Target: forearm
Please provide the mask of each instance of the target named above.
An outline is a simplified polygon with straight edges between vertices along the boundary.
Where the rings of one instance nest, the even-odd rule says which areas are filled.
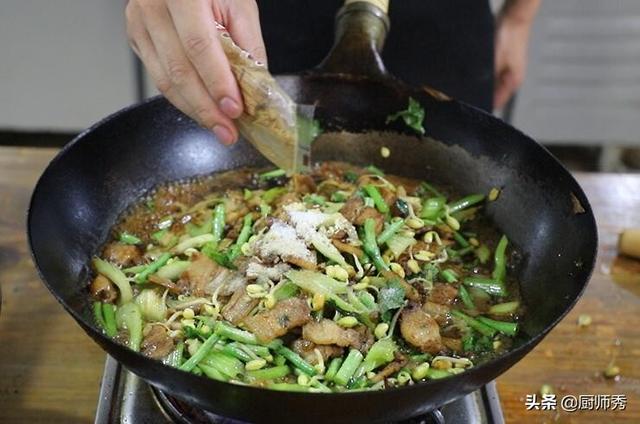
[[[536,15],[542,0],[505,0],[499,14],[500,18],[504,18],[526,24],[532,23]]]

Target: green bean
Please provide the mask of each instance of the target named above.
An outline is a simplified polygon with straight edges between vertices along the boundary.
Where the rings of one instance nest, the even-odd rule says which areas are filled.
[[[302,358],[300,355],[284,346],[281,346],[275,351],[279,354],[285,357],[289,361],[298,369],[311,377],[317,373],[314,367]]]
[[[473,194],[456,201],[448,204],[449,215],[454,213],[468,208],[483,201],[485,197],[483,194]]]
[[[385,214],[389,212],[389,207],[382,196],[377,187],[371,184],[366,184],[363,188],[368,195],[373,201],[375,205],[379,212]]]
[[[231,343],[223,346],[220,350],[222,352],[232,356],[245,362],[250,362],[253,358],[241,348],[233,343]]]
[[[377,237],[377,244],[382,245],[397,233],[404,224],[404,219],[396,219],[389,224]]]
[[[94,301],[93,304],[93,311],[94,319],[99,326],[106,332],[106,324],[103,316],[102,307],[102,302],[98,301]]]
[[[342,364],[340,368],[333,379],[335,383],[342,386],[346,386],[358,368],[364,358],[361,352],[355,349],[351,349],[347,357]]]
[[[475,309],[475,305],[469,293],[464,285],[460,285],[458,289],[458,293],[459,297],[462,301],[466,308],[471,310]]]
[[[520,304],[518,301],[513,301],[509,302],[503,303],[493,305],[489,308],[488,313],[494,315],[506,315],[515,313],[518,308],[519,308]]]
[[[463,235],[456,231],[453,234],[454,239],[456,240],[461,247],[465,248],[470,246],[470,244]]]
[[[262,369],[253,371],[246,371],[246,375],[257,380],[274,380],[285,377],[291,373],[291,369],[286,365],[276,366],[269,368]]]
[[[478,321],[508,336],[513,336],[517,333],[518,325],[517,323],[507,322],[494,320],[486,317],[481,316],[476,318]]]
[[[446,201],[445,197],[433,197],[435,198],[430,198],[424,201],[422,207],[420,214],[420,218],[428,220],[436,220],[440,215],[445,205]]]
[[[441,274],[444,279],[449,283],[457,282],[458,281],[458,277],[454,270],[448,269],[447,269],[443,271],[442,270]]]
[[[122,234],[121,232],[119,239],[121,243],[127,244],[134,245],[142,243],[141,239],[127,232],[123,232]]]
[[[276,355],[274,358],[274,361],[273,361],[276,366],[281,366],[286,364],[286,359],[284,356],[277,354]]]
[[[284,176],[286,175],[286,171],[282,169],[274,169],[276,170],[269,171],[259,174],[259,179],[262,180],[266,180]]]
[[[228,255],[229,261],[232,262],[240,255],[242,245],[247,242],[251,234],[252,228],[252,218],[251,214],[246,214],[243,221],[243,226],[236,242],[231,248]]]
[[[219,203],[216,207],[213,212],[213,225],[211,228],[211,232],[214,238],[213,238],[212,242],[218,244],[222,239],[222,235],[224,231],[225,217],[225,213],[224,204]]]
[[[493,279],[500,283],[504,283],[506,275],[506,250],[508,243],[507,236],[503,235],[500,240],[495,250],[494,257],[494,269],[492,275]]]
[[[116,317],[114,305],[108,303],[104,303],[102,307],[102,311],[104,318],[106,334],[110,337],[114,337],[117,333]]]
[[[495,335],[496,330],[486,324],[481,322],[474,318],[469,316],[458,310],[452,309],[451,311],[451,315],[465,322],[469,326],[477,331],[483,335],[491,337]]]
[[[309,392],[311,388],[309,386],[305,386],[297,384],[289,383],[271,383],[266,386],[270,389],[279,391],[296,392]]]
[[[183,371],[192,371],[199,362],[205,358],[212,348],[220,339],[219,335],[214,333],[204,342],[194,354],[194,355],[181,365],[179,369]]]
[[[136,274],[140,272],[145,269],[146,265],[142,264],[140,265],[138,265],[126,268],[123,268],[122,271],[123,272],[127,274]]]
[[[325,380],[329,382],[333,380],[339,369],[343,361],[344,360],[340,357],[335,357],[330,363],[325,374]]]
[[[236,328],[229,325],[223,322],[218,322],[216,326],[215,333],[222,337],[236,341],[241,343],[250,344],[254,344],[254,345],[259,343],[255,335],[247,331]]]
[[[377,244],[375,230],[375,221],[371,218],[366,218],[364,225],[364,234],[363,247],[365,252],[369,257],[379,271],[388,271],[389,267],[384,261],[381,255],[379,248]]]
[[[121,304],[127,303],[132,299],[133,295],[129,281],[123,272],[118,268],[112,264],[94,256],[92,263],[97,272],[104,275],[118,287],[120,294],[120,300]]]
[[[201,370],[208,377],[215,380],[223,381],[225,382],[229,380],[230,379],[221,372],[219,370],[212,366],[201,364],[197,367],[197,368]]]
[[[262,358],[267,358],[271,356],[272,356],[270,351],[268,347],[260,345],[251,344],[247,344],[242,346],[252,352],[256,355]]]
[[[148,264],[146,268],[141,272],[134,277],[135,282],[139,284],[145,283],[150,275],[154,273],[161,267],[166,264],[171,257],[171,253],[164,253],[154,261],[152,263]]]
[[[499,296],[506,296],[506,291],[504,285],[495,280],[490,278],[476,277],[466,277],[463,282],[466,286],[479,288],[492,295]]]

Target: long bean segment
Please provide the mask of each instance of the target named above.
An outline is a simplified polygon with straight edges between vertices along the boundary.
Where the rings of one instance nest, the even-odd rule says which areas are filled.
[[[501,296],[506,296],[506,291],[504,285],[494,279],[490,278],[476,277],[466,277],[463,281],[464,284],[470,287],[475,287],[487,292],[492,295]]]
[[[375,231],[375,221],[371,218],[365,219],[363,230],[364,234],[363,247],[365,252],[379,271],[389,271],[389,266],[384,261],[382,257],[377,243]]]
[[[448,210],[450,214],[466,209],[483,201],[485,197],[483,194],[473,194],[451,203],[448,206]]]
[[[379,234],[377,238],[377,244],[382,245],[385,243],[399,231],[403,227],[404,223],[404,219],[398,219],[393,221]]]
[[[385,214],[389,212],[389,208],[377,187],[371,184],[368,184],[363,187],[365,191],[368,195],[373,201],[375,205],[379,212]]]
[[[349,382],[360,365],[364,358],[362,354],[357,349],[352,349],[349,353],[347,357],[342,364],[340,368],[334,378],[335,383],[339,385],[346,386]]]
[[[247,242],[251,234],[252,228],[252,216],[248,213],[244,218],[243,222],[243,226],[236,242],[234,246],[230,250],[228,256],[230,261],[232,262],[240,255],[242,245]]]
[[[141,284],[146,282],[149,276],[157,271],[168,262],[171,257],[171,253],[164,253],[159,256],[156,260],[149,264],[143,271],[136,275],[134,279],[135,279],[136,283]]]
[[[220,338],[218,334],[212,334],[189,359],[178,368],[183,371],[192,371],[195,366],[202,360],[203,360],[215,344]]]

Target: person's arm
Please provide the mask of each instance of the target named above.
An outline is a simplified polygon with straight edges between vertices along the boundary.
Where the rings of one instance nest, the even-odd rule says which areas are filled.
[[[496,24],[495,47],[495,75],[494,98],[494,108],[499,109],[505,105],[524,80],[527,63],[527,52],[531,27],[542,0],[506,0],[497,18]]]
[[[266,62],[266,55],[261,33],[257,6],[254,0],[129,0],[126,9],[127,32],[131,46],[144,64],[159,90],[172,104],[206,128],[211,129],[222,143],[229,144],[237,140],[238,132],[232,120],[240,116],[243,109],[242,97],[219,40],[214,20],[225,26],[236,43],[259,60]]]

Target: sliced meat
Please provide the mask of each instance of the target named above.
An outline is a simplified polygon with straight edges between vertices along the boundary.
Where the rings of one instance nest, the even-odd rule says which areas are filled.
[[[379,212],[373,207],[364,207],[358,215],[354,221],[351,221],[356,225],[363,225],[367,219],[373,219],[375,222],[375,228],[376,234],[381,232],[383,228],[384,224],[384,215]]]
[[[437,323],[441,326],[445,325],[449,318],[450,309],[448,306],[428,301],[423,305],[422,309],[435,319]]]
[[[294,192],[301,194],[307,194],[312,193],[316,191],[316,185],[312,178],[308,175],[300,174],[294,174],[292,177],[292,181]]]
[[[390,363],[386,366],[371,379],[372,382],[376,383],[381,381],[385,379],[399,371],[406,365],[408,361],[403,355],[402,357],[398,358],[393,362]]]
[[[429,295],[429,300],[432,302],[443,305],[451,305],[457,297],[458,293],[458,289],[450,284],[442,283],[435,283]]]
[[[389,187],[378,187],[378,189],[383,199],[388,206],[391,207],[393,206],[397,199],[396,193],[388,188]]]
[[[142,263],[142,256],[139,248],[134,245],[129,245],[117,242],[115,242],[107,245],[104,249],[102,257],[107,259],[110,262],[122,267],[126,267],[136,265]]]
[[[167,329],[164,326],[155,324],[157,325],[152,325],[150,330],[144,337],[141,344],[141,353],[149,357],[156,359],[160,359],[165,357],[174,350],[174,343],[173,338],[169,337]]]
[[[402,314],[402,319],[400,327],[401,333],[403,337],[408,343],[426,353],[435,354],[442,350],[442,343],[439,326],[435,320],[427,313],[420,309],[416,308],[415,309],[405,310]]]
[[[161,277],[157,274],[153,274],[148,277],[148,282],[159,285],[167,289],[174,294],[181,294],[189,290],[188,283],[181,286],[171,281],[170,279]]]
[[[364,202],[361,196],[351,196],[339,211],[347,220],[353,223],[359,215],[364,207]]]
[[[118,292],[113,284],[107,278],[100,274],[99,273],[92,282],[90,286],[90,292],[93,298],[96,300],[108,303],[113,303],[117,298]]]
[[[207,294],[212,294],[211,283],[219,272],[225,274],[229,271],[227,269],[218,265],[207,256],[200,253],[194,253],[191,257],[191,263],[181,276],[181,280],[186,280],[191,293],[197,296],[203,296]]]
[[[311,320],[311,309],[305,300],[297,297],[279,301],[273,308],[261,312],[254,316],[245,319],[244,324],[248,330],[254,333],[260,342],[267,343],[278,337],[283,336],[292,329],[303,325]]]
[[[259,299],[254,299],[249,296],[244,289],[238,289],[231,297],[227,303],[223,308],[221,314],[226,320],[236,325],[243,321],[247,315],[259,304]]]
[[[352,244],[345,243],[335,238],[331,240],[333,244],[340,252],[344,253],[353,254],[359,258],[363,258],[364,254],[363,250],[356,246],[350,245]]]
[[[343,347],[351,346],[357,349],[361,348],[363,341],[359,332],[353,329],[345,329],[337,325],[334,321],[327,319],[323,319],[320,321],[312,321],[305,325],[302,332],[303,338],[312,342],[318,345],[336,345]]]
[[[456,338],[442,337],[442,342],[445,347],[456,353],[461,353],[463,349],[462,348],[462,340],[458,338]]]
[[[308,362],[314,365],[318,363],[318,358],[315,352],[316,348],[319,351],[322,357],[325,362],[332,358],[342,356],[344,352],[344,348],[334,345],[317,345],[310,341],[303,339],[296,339],[292,345],[292,349],[301,356]]]

